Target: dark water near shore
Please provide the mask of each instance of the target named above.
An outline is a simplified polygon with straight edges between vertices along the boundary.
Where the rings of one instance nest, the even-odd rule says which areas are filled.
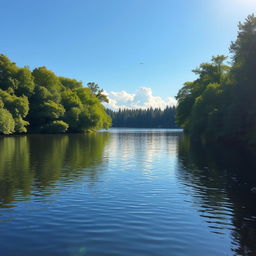
[[[252,193],[251,188],[256,185],[256,160],[248,153],[239,151],[235,148],[216,145],[204,145],[192,143],[177,130],[161,129],[114,129],[111,131],[88,135],[35,135],[8,137],[0,137],[0,255],[7,256],[108,256],[181,256],[256,255],[256,194]]]

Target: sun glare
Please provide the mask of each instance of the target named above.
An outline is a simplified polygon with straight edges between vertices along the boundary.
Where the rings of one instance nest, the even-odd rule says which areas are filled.
[[[232,0],[232,3],[239,6],[240,7],[244,7],[242,6],[247,7],[249,6],[252,7],[254,6],[256,10],[256,0]]]

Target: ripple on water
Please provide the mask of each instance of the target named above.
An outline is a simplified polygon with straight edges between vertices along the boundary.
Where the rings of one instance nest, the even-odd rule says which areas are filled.
[[[255,225],[256,213],[245,217],[237,214],[233,200],[220,174],[212,176],[213,170],[205,166],[200,169],[195,163],[186,163],[182,158],[185,153],[179,146],[179,135],[170,131],[124,131],[120,133],[115,130],[104,142],[104,135],[100,135],[91,142],[83,136],[71,136],[63,140],[59,137],[49,139],[47,151],[43,151],[43,142],[32,139],[28,147],[41,149],[44,156],[40,157],[31,150],[30,155],[33,166],[28,181],[31,185],[32,190],[22,190],[20,185],[5,206],[14,206],[10,208],[0,208],[0,230],[2,234],[0,238],[1,255],[8,256],[60,256],[115,256],[166,256],[231,255],[241,246],[236,238],[241,233],[237,233],[238,228],[234,222],[244,221],[240,229],[244,229],[249,225]],[[50,165],[50,160],[52,149],[62,152]],[[244,202],[244,212],[248,205]],[[58,142],[62,145],[58,149]],[[19,185],[19,180],[14,181]],[[236,255],[247,255],[241,253]]]

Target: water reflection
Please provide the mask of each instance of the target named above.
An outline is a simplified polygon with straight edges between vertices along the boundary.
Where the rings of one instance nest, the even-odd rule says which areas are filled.
[[[211,145],[204,145],[198,142],[192,142],[189,138],[184,136],[180,140],[178,154],[179,159],[178,172],[178,176],[184,185],[186,192],[193,195],[192,199],[200,214],[205,220],[212,231],[221,235],[228,229],[231,231],[233,242],[233,250],[236,255],[256,255],[256,195],[251,192],[251,188],[256,185],[256,167],[255,156],[248,152],[239,150],[238,148],[215,144]]]
[[[90,255],[118,255],[163,256],[172,254],[177,256],[218,255],[236,255],[251,256],[256,255],[256,218],[255,195],[250,190],[256,183],[254,158],[248,153],[219,145],[204,145],[197,143],[192,143],[189,139],[174,131],[156,130],[128,130],[123,129],[119,132],[101,133],[89,135],[39,135],[8,137],[0,137],[0,232],[5,235],[0,236],[0,251],[4,256],[25,255],[51,256]]]
[[[80,135],[76,134],[68,135],[37,135],[10,137],[0,137],[0,207],[12,207],[11,203],[18,195],[22,195],[23,198],[33,194],[35,196],[40,195],[51,194],[58,181],[71,181],[73,182],[81,177],[87,176],[90,181],[97,180],[99,174],[96,167],[103,161],[103,152],[109,138],[109,134],[101,133],[102,134]],[[90,171],[89,167],[94,167],[93,171]]]
[[[173,131],[162,129],[129,129],[123,128],[118,130],[116,129],[111,129],[111,139],[108,148],[112,158],[120,159],[120,162],[118,162],[120,169],[125,169],[121,167],[124,162],[126,166],[130,166],[130,170],[142,171],[147,178],[154,178],[157,176],[165,175],[168,170],[174,171],[172,167],[176,159],[178,138],[181,133],[180,131],[173,130]],[[168,157],[168,162],[164,160]]]
[[[30,187],[32,183],[33,177],[33,173],[31,173],[29,168],[30,164],[29,146],[27,137],[0,137],[0,203],[0,207],[14,200],[14,195],[17,190],[21,190],[24,197],[30,193]]]

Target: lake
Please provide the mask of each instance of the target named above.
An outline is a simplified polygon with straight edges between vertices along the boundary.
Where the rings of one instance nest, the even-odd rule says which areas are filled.
[[[7,256],[133,256],[207,256],[256,255],[256,195],[251,189],[256,183],[256,160],[247,152],[242,152],[234,148],[217,145],[205,145],[191,142],[180,130],[162,129],[112,129],[108,132],[102,131],[95,134],[45,135],[35,135],[0,137],[0,255]]]

